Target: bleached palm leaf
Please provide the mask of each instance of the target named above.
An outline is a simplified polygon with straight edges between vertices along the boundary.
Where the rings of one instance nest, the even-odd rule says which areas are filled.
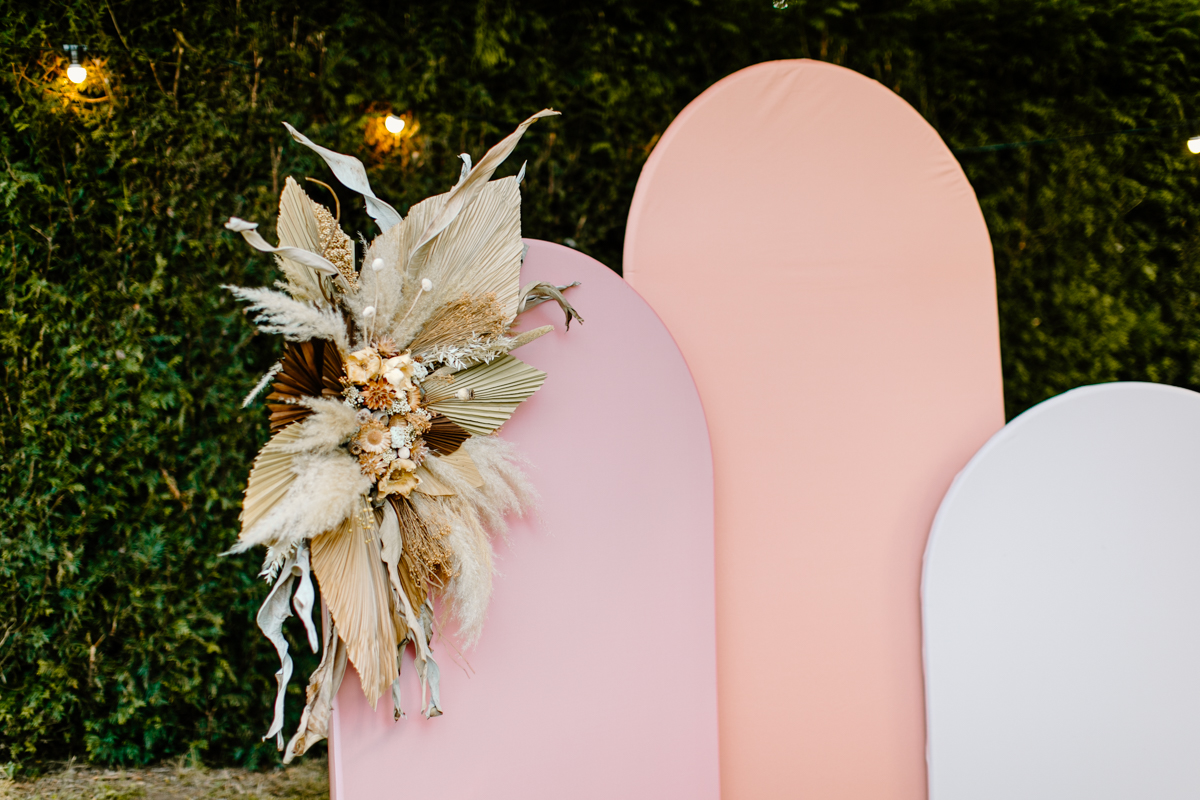
[[[475,435],[487,435],[507,421],[518,406],[540,388],[546,378],[546,374],[510,355],[505,355],[485,364],[480,364],[454,374],[451,380],[426,381],[426,405]],[[460,399],[460,392],[467,394],[471,399]]]
[[[516,178],[504,178],[485,185],[436,241],[429,243],[429,254],[421,277],[430,279],[441,298],[447,300],[466,295],[474,297],[493,293],[509,320],[516,316],[520,292],[520,269],[524,248],[521,237],[520,194]]]
[[[313,202],[294,179],[289,176],[285,179],[285,186],[281,195],[277,228],[277,234],[282,245],[302,248],[318,254],[322,252],[320,241],[320,231],[313,207]]]
[[[319,242],[319,231],[309,198],[290,175],[285,181],[285,186],[281,196],[277,221],[277,232],[281,247],[292,247],[322,254]],[[308,266],[282,255],[277,255],[279,266],[287,278],[291,293],[301,299],[320,301],[323,297],[321,286],[321,274]]]
[[[562,291],[581,285],[578,281],[569,284],[558,286],[549,283],[538,281],[534,281],[522,288],[517,310],[518,314],[544,302],[551,301],[557,302],[565,315],[566,328],[569,332],[570,322],[574,319],[583,324],[584,320],[565,298]]]
[[[437,239],[415,253],[411,249],[422,222],[440,213],[448,195],[431,198],[412,208],[401,247],[408,255],[405,264],[405,292],[413,297],[423,278],[433,282],[433,295],[422,299],[414,311],[422,320],[444,303],[466,295],[473,297],[493,293],[509,321],[516,316],[520,290],[520,267],[524,251],[520,222],[520,196],[517,181],[511,177],[489,182]]]
[[[313,539],[311,545],[311,560],[323,597],[328,604],[340,635],[345,643],[350,660],[358,671],[363,691],[373,709],[381,696],[389,691],[396,674],[396,641],[388,578],[381,556],[380,543],[374,514],[365,498],[360,500],[360,509],[336,528]]]
[[[453,453],[445,456],[429,456],[429,460],[435,459],[441,466],[448,466],[458,471],[466,482],[476,488],[483,486],[484,479],[471,456],[464,448],[460,448]],[[446,496],[455,495],[456,491],[434,475],[426,465],[422,464],[416,471],[416,475],[420,478],[420,483],[415,490],[429,496]]]
[[[414,246],[414,251],[427,244],[445,230],[472,202],[491,178],[497,168],[511,153],[527,129],[538,119],[560,114],[549,109],[543,109],[521,123],[515,131],[491,148],[485,156],[472,168],[468,162],[464,168],[464,174],[448,194],[446,203],[437,216],[428,222]]]
[[[422,683],[422,702],[424,714],[427,718],[441,715],[439,682],[440,671],[430,652],[427,637],[431,627],[425,625],[420,613],[428,604],[415,607],[410,591],[402,578],[404,539],[403,529],[407,527],[411,534],[413,527],[424,525],[408,501],[394,496],[384,506],[379,532],[382,556],[395,592],[392,599],[400,604],[399,614],[403,617],[404,625],[415,646],[414,663]],[[394,704],[397,717],[401,715],[398,695],[394,694]],[[430,693],[429,704],[425,704],[427,689]]]
[[[252,467],[245,492],[240,520],[242,524],[239,540],[283,498],[297,477],[293,469],[297,453],[288,451],[289,446],[301,437],[303,432],[298,426],[291,426],[274,435],[262,449],[256,458]]]
[[[520,195],[516,178],[509,177],[489,182],[436,240],[411,258],[412,245],[420,234],[421,227],[438,214],[446,202],[447,194],[432,197],[410,208],[408,218],[374,244],[371,249],[389,253],[404,279],[403,297],[394,318],[386,322],[397,342],[407,345],[435,311],[462,296],[477,297],[493,294],[503,311],[506,323],[515,318],[520,297],[520,271],[524,250],[521,236]],[[432,291],[418,293],[424,278],[432,281]]]

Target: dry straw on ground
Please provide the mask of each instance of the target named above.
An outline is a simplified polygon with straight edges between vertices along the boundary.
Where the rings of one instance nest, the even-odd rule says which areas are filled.
[[[184,766],[184,762],[139,770],[107,770],[70,764],[36,779],[11,781],[0,776],[0,800],[235,800],[325,800],[329,797],[327,763],[324,757],[296,763],[288,767],[260,772],[237,769],[210,769]]]

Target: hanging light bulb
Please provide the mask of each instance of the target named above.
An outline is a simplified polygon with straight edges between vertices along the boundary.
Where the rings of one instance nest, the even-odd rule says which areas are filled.
[[[385,126],[388,131],[393,134],[398,134],[402,132],[405,126],[405,121],[400,117],[389,114],[385,120]]]
[[[1188,140],[1187,145],[1190,152],[1194,154],[1200,154],[1200,135],[1195,137],[1192,137]]]
[[[81,51],[86,52],[87,48],[86,45],[81,45],[67,44],[62,47],[68,53],[70,60],[70,64],[67,70],[67,76],[70,81],[76,84],[81,84],[87,79],[87,69],[80,63],[79,54]]]

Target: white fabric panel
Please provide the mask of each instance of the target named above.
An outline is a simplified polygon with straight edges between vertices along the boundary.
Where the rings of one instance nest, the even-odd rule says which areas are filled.
[[[1103,800],[1200,798],[1200,393],[1145,383],[1116,383],[1077,389],[1039,405],[1012,421],[977,454],[952,485],[935,520],[926,556],[923,603],[931,800]]]

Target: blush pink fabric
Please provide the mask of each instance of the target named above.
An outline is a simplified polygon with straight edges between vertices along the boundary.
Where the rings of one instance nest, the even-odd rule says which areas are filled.
[[[944,143],[911,107],[879,83],[843,68],[809,60],[757,64],[724,79],[688,106],[666,131],[643,171],[630,212],[624,274],[670,329],[692,370],[707,415],[715,463],[718,651],[722,786],[724,799],[916,800],[926,795],[919,591],[923,549],[938,504],[957,471],[1004,422],[994,275],[989,237],[973,191]]]
[[[444,716],[426,721],[419,713],[420,691],[409,660],[401,677],[407,718],[394,723],[388,697],[372,712],[352,671],[337,696],[330,748],[332,800],[375,800],[393,797],[479,799],[715,800],[719,795],[713,577],[712,462],[701,404],[683,358],[657,316],[621,278],[595,260],[559,245],[530,240],[522,281],[583,282],[567,294],[587,322],[563,332],[563,315],[553,302],[522,315],[522,330],[553,323],[558,330],[517,351],[518,356],[548,373],[545,385],[505,424],[503,432],[532,461],[531,476],[542,495],[541,521],[513,523],[509,546],[499,542],[495,593],[481,643],[466,656],[474,670],[469,679],[446,642],[434,643],[441,670]]]

